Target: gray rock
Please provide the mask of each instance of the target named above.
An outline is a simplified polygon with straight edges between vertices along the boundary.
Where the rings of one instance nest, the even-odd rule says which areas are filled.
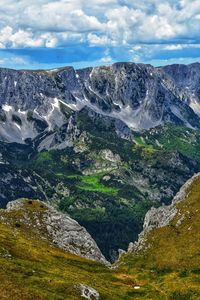
[[[32,226],[36,225],[37,228],[41,223],[45,226],[47,230],[48,236],[52,242],[62,249],[73,254],[84,257],[88,259],[96,261],[100,263],[109,265],[105,258],[102,254],[97,245],[85,228],[81,226],[74,220],[66,215],[55,210],[53,207],[49,206],[38,200],[33,200],[47,207],[42,216],[42,219],[37,217],[37,212],[34,213],[35,219],[35,225],[30,217],[30,220],[26,213],[26,222],[27,226]],[[21,199],[7,203],[7,211],[25,210],[24,205],[24,199]]]
[[[91,287],[86,285],[81,284],[76,287],[80,292],[81,296],[81,297],[89,300],[93,300],[94,299],[99,300],[100,298],[99,292],[95,290],[95,289]]]
[[[103,149],[105,150],[101,150],[99,154],[102,158],[111,162],[118,163],[122,162],[121,161],[120,157],[117,153],[116,155],[109,149]]]
[[[70,132],[76,130],[73,121],[66,116],[61,107],[63,105],[70,111],[78,111],[86,107],[93,112],[115,120],[115,130],[120,137],[130,139],[132,134],[130,129],[138,130],[151,128],[167,122],[172,122],[178,124],[184,124],[190,127],[200,128],[200,91],[199,87],[200,69],[200,64],[192,64],[188,66],[180,65],[169,66],[161,68],[155,68],[149,65],[129,63],[116,63],[110,66],[91,68],[76,71],[70,67],[62,68],[55,71],[33,71],[0,69],[0,141],[24,143],[27,138],[33,139],[41,133],[49,133],[67,124],[65,138],[60,139],[60,134],[52,136],[52,140],[41,145],[41,149],[45,149],[49,143],[55,148],[55,139],[64,146],[71,145],[72,141]],[[63,145],[63,139],[67,140]]]
[[[107,264],[106,260],[99,249],[96,243],[89,234],[84,227],[80,226],[76,221],[64,214],[57,211],[53,208],[49,206],[47,211],[45,212],[44,219],[49,234],[52,238],[53,242],[59,247],[76,255],[85,257],[89,259],[97,261],[102,263]]]
[[[121,256],[126,253],[126,251],[122,249],[119,249],[118,252],[118,258],[119,260]]]
[[[173,199],[172,204],[167,206],[164,205],[158,208],[153,207],[147,212],[145,217],[143,226],[143,230],[139,235],[138,241],[134,243],[130,243],[128,248],[128,252],[144,250],[150,246],[146,243],[146,239],[148,234],[152,229],[166,226],[170,224],[170,223],[177,214],[178,210],[176,206],[177,203],[184,200],[187,197],[189,188],[193,183],[200,175],[200,173],[197,173],[191,178],[182,186],[180,190]],[[184,220],[185,219],[185,215],[181,216],[177,223],[176,226],[179,226]]]
[[[173,218],[174,218],[178,211],[176,207],[173,205],[167,206],[163,205],[162,207],[156,208],[152,208],[146,214],[143,226],[144,231],[149,231],[155,228],[167,226]]]

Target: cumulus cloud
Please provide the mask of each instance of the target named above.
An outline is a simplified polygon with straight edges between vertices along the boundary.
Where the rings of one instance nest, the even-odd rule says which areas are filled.
[[[101,57],[100,62],[104,63],[108,64],[106,63],[111,63],[112,61],[112,57],[110,56],[106,56],[102,58]]]
[[[92,44],[113,44],[117,45],[124,44],[132,44],[140,42],[156,42],[170,39],[197,38],[196,33],[199,32],[200,26],[199,18],[200,14],[200,5],[199,0],[189,1],[185,0],[175,1],[168,0],[164,3],[159,0],[136,1],[126,0],[91,0],[87,1],[81,0],[35,0],[33,4],[26,0],[19,1],[9,0],[2,0],[0,14],[0,28],[2,33],[11,28],[12,30],[7,37],[2,37],[0,45],[6,47],[52,47],[65,45],[73,34],[77,34],[77,40],[87,41]],[[65,39],[62,33],[66,33]]]
[[[199,0],[167,0],[164,2],[160,0],[88,0],[33,0],[35,1],[23,0],[18,1],[10,0],[1,0],[0,17],[0,49],[49,48],[53,49],[57,48],[76,47],[75,45],[87,45],[87,47],[104,47],[100,60],[105,63],[121,57],[138,61],[151,59],[161,52],[166,51],[170,52],[185,51],[188,49],[198,49],[199,42],[200,22],[200,4]],[[109,47],[115,50],[108,55],[104,55],[104,50]]]
[[[191,49],[191,48],[196,49],[200,48],[200,44],[169,44],[171,45],[166,45],[161,47],[165,50],[169,50],[173,51],[176,50]]]
[[[0,66],[8,65],[12,65],[14,64],[16,66],[23,66],[27,65],[28,61],[27,59],[20,57],[16,56],[12,56],[10,57],[3,57],[5,58],[0,57]]]
[[[111,44],[111,41],[106,35],[100,36],[96,34],[90,33],[88,35],[88,40],[91,45],[106,45]]]

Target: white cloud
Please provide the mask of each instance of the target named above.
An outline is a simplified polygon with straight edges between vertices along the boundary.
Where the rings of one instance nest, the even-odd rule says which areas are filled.
[[[88,40],[91,45],[105,45],[110,44],[111,41],[110,40],[106,35],[102,36],[98,36],[97,34],[89,33],[88,36]]]
[[[44,47],[52,47],[64,46],[72,41],[81,43],[88,42],[92,45],[128,46],[132,47],[141,43],[151,43],[155,44],[168,41],[176,44],[181,44],[181,40],[185,43],[190,43],[190,40],[196,41],[199,35],[200,29],[200,4],[199,0],[167,0],[164,2],[160,0],[148,0],[144,1],[138,0],[74,0],[37,0],[33,1],[27,0],[16,1],[12,0],[1,0],[0,21],[0,48]]]
[[[184,47],[184,45],[178,44],[175,45],[171,44],[173,45],[168,45],[163,48],[166,50],[173,50],[171,51],[176,50],[182,50]]]
[[[10,26],[6,26],[0,30],[0,42],[1,48],[11,48],[28,47],[39,47],[43,46],[43,41],[40,37],[38,38],[30,31],[25,31],[20,29],[14,33],[13,30]]]
[[[100,62],[105,63],[111,63],[112,61],[112,57],[110,56],[106,56],[102,58],[101,57]]]
[[[73,4],[73,2],[56,1],[51,3],[45,4],[40,7],[36,5],[29,6],[25,9],[24,14],[23,22],[20,24],[27,23],[32,27],[38,30],[43,30],[58,32],[68,31],[79,32],[84,32],[90,30],[96,30],[101,29],[101,24],[96,17],[97,16],[92,15],[90,16],[84,13],[82,9],[80,9],[76,4],[76,0]]]
[[[23,65],[25,66],[28,62],[28,60],[24,58],[16,56],[10,56],[12,57],[0,58],[0,65],[8,65],[23,66]]]
[[[177,50],[181,50],[190,48],[194,48],[195,49],[200,48],[200,44],[173,44],[169,45],[165,45],[161,47],[160,45],[160,49],[161,48],[164,50],[170,50],[172,51]]]

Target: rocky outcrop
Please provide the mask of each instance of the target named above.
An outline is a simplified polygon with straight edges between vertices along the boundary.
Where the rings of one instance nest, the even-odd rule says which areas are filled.
[[[183,101],[187,102],[197,115],[200,116],[200,90],[199,86],[200,78],[200,73],[199,71],[200,67],[200,63],[192,63],[194,64],[186,65],[182,65],[178,64],[170,66],[167,66],[163,68],[164,72],[171,78],[174,85],[178,88],[180,96],[182,97]]]
[[[97,261],[106,264],[107,262],[98,247],[96,243],[89,234],[84,227],[80,226],[76,221],[69,217],[57,211],[53,208],[49,206],[47,210],[44,215],[44,221],[47,227],[47,231],[52,238],[53,242],[59,247],[74,254],[85,257],[89,259]]]
[[[74,220],[66,215],[56,211],[53,207],[49,206],[38,200],[30,200],[21,199],[14,201],[7,203],[7,211],[13,211],[24,210],[24,221],[23,219],[20,221],[25,222],[26,226],[40,229],[45,228],[47,238],[60,248],[66,251],[74,254],[80,256],[105,264],[109,264],[108,263],[102,254],[97,245],[85,228],[81,226]],[[27,203],[32,206],[35,201],[39,206],[45,208],[41,216],[41,211],[37,211],[37,209],[33,210],[32,215],[30,215],[25,203]],[[34,215],[34,218],[31,216]]]
[[[129,252],[134,251],[138,251],[143,250],[147,247],[149,247],[149,246],[146,242],[146,240],[148,232],[149,232],[155,228],[163,227],[169,225],[178,212],[178,208],[176,206],[177,203],[184,200],[187,196],[188,192],[188,190],[195,180],[200,177],[200,173],[197,173],[191,178],[182,186],[180,190],[173,199],[172,204],[167,206],[164,205],[158,208],[153,207],[147,212],[145,217],[143,226],[143,230],[139,235],[138,241],[134,243],[130,243],[129,246],[128,250]],[[178,221],[177,226],[180,225],[185,216],[181,216],[183,217]]]
[[[117,153],[116,155],[109,149],[105,149],[101,151],[100,151],[99,155],[104,159],[110,161],[110,162],[119,163],[121,162],[120,156]]]
[[[89,300],[99,300],[100,298],[100,294],[99,296],[98,290],[97,292],[94,288],[81,284],[76,287],[80,292],[81,296],[81,297]]]

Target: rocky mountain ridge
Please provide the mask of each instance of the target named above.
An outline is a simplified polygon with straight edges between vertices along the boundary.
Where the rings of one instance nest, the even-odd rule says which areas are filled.
[[[200,128],[199,111],[200,104],[199,95],[199,82],[200,64],[196,63],[188,66],[173,65],[161,68],[155,68],[150,65],[127,63],[116,63],[110,66],[106,66],[76,70],[70,67],[47,71],[42,70],[38,71],[30,71],[22,70],[18,71],[9,69],[0,69],[0,139],[7,142],[14,142],[23,143],[27,139],[33,139],[42,133],[53,131],[67,123],[70,128],[72,120],[66,117],[62,110],[63,105],[74,111],[79,111],[85,107],[101,115],[118,120],[123,124],[134,130],[148,129],[169,122],[180,124],[184,124],[189,127]],[[184,78],[184,84],[180,84],[182,79],[181,74]],[[178,70],[184,69],[183,73]]]
[[[177,204],[182,201],[186,200],[190,192],[190,190],[195,181],[197,181],[200,177],[200,173],[196,173],[198,174],[193,175],[181,188],[178,192],[173,199],[171,204],[166,206],[166,205],[160,206],[162,207],[156,208],[152,207],[146,214],[144,219],[143,230],[139,235],[139,237],[138,241],[134,243],[130,243],[128,248],[128,252],[135,252],[143,250],[148,246],[146,243],[146,236],[147,238],[149,232],[156,228],[161,228],[169,225],[172,220],[179,214],[181,216],[180,217],[177,222],[176,226],[179,226],[184,221],[185,215],[179,213],[179,209],[177,208]]]

